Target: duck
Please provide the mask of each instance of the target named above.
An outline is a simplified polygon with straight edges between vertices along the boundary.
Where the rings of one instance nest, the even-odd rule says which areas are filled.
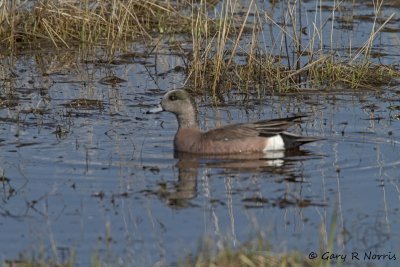
[[[254,153],[267,153],[275,151],[282,151],[299,147],[307,143],[321,140],[321,138],[301,136],[285,131],[290,127],[297,123],[301,123],[306,116],[296,116],[267,120],[263,120],[247,123],[238,123],[225,126],[204,131],[200,129],[197,119],[197,113],[194,102],[188,91],[181,89],[174,89],[165,94],[157,108],[151,110],[147,113],[158,113],[164,111],[171,112],[176,116],[178,123],[178,128],[173,141],[175,151],[195,154],[212,155],[245,154]]]

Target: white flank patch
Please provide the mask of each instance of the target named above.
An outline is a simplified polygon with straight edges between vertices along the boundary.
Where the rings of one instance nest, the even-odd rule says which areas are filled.
[[[283,150],[285,149],[285,145],[283,139],[280,135],[278,135],[268,138],[267,142],[266,143],[268,144],[264,147],[263,152],[265,152],[277,150]]]

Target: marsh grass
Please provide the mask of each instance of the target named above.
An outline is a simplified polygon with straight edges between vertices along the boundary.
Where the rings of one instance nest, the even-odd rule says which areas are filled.
[[[272,251],[270,246],[262,239],[258,239],[258,240],[244,244],[238,249],[233,249],[226,247],[215,254],[206,244],[204,247],[200,248],[196,255],[191,259],[190,258],[180,263],[179,266],[194,266],[198,267],[219,266],[233,267],[250,266],[266,266],[270,267],[281,266],[293,267],[298,266],[315,267],[320,265],[320,261],[313,261],[306,259],[303,255],[298,252],[282,253],[277,253]]]
[[[348,52],[340,54],[335,48],[339,46],[334,42],[335,21],[344,1],[331,1],[330,16],[323,15],[322,1],[316,1],[314,17],[311,21],[304,22],[304,6],[301,0],[295,1],[272,1],[270,10],[264,10],[260,2],[252,0],[245,6],[236,0],[160,1],[155,0],[97,1],[90,0],[80,1],[49,1],[39,0],[34,2],[0,1],[0,47],[4,54],[16,55],[30,47],[45,49],[49,47],[71,49],[79,45],[81,53],[79,61],[96,58],[101,58],[111,63],[119,54],[115,52],[129,50],[132,43],[139,41],[157,46],[158,42],[163,36],[179,34],[183,39],[191,38],[190,53],[186,54],[179,50],[185,58],[187,78],[185,84],[195,91],[209,93],[215,99],[233,88],[243,92],[297,91],[305,88],[320,89],[336,86],[353,89],[374,87],[388,84],[400,75],[395,67],[373,64],[370,59],[375,39],[391,20],[395,14],[383,18],[382,12],[383,0],[373,0],[370,34],[362,47],[355,49],[348,43]],[[274,10],[282,10],[282,15],[273,14]],[[12,69],[12,65],[0,68]]]
[[[0,1],[0,37],[3,49],[13,50],[23,48],[26,44],[35,43],[49,42],[56,47],[71,47],[78,43],[82,43],[117,48],[125,45],[140,38],[150,38],[153,33],[179,32],[184,31],[188,27],[190,19],[176,10],[174,6],[163,1],[138,0],[118,1],[49,1],[39,0],[29,5],[26,1],[18,5],[19,1]]]
[[[284,11],[279,22],[269,11],[261,10],[255,1],[251,1],[243,13],[240,25],[235,19],[237,1],[222,1],[222,6],[218,14],[213,18],[209,17],[207,12],[200,12],[205,9],[198,8],[193,14],[192,31],[193,35],[193,59],[190,63],[190,69],[187,81],[198,90],[210,90],[213,96],[235,87],[240,91],[274,91],[283,92],[305,88],[320,89],[338,86],[342,88],[356,89],[361,88],[370,88],[389,84],[399,77],[399,71],[391,66],[373,64],[370,59],[375,39],[393,17],[394,13],[382,20],[381,13],[383,1],[373,0],[373,10],[374,16],[370,34],[361,48],[355,50],[348,44],[348,53],[339,54],[335,49],[338,45],[334,41],[334,26],[336,13],[344,1],[332,1],[331,15],[327,17],[322,17],[322,4],[316,0],[315,18],[306,28],[302,19],[302,1],[278,1]],[[270,39],[272,43],[268,45],[259,41],[265,39],[265,24],[275,29],[278,34],[271,33]],[[207,30],[207,26],[213,23],[219,23],[216,32]],[[329,35],[330,42],[327,47],[323,40],[325,35]],[[201,1],[201,5],[206,5],[206,1]],[[280,51],[276,55],[271,51]],[[247,43],[242,40],[247,39]]]
[[[2,263],[4,267],[70,267],[74,266],[75,258],[75,254],[73,253],[67,256],[67,258],[61,260],[54,257],[50,256],[43,250],[35,254],[25,255],[21,254],[19,258],[14,260],[6,260]]]
[[[275,253],[265,249],[263,241],[259,240],[256,244],[245,244],[241,249],[237,250],[227,248],[220,251],[215,256],[213,252],[204,249],[195,256],[195,260],[188,259],[179,263],[178,266],[194,266],[198,267],[215,266],[231,267],[254,266],[264,266],[269,267],[280,266],[295,267],[300,266],[313,267],[322,266],[321,262],[308,260],[303,255],[298,252],[282,253]],[[72,256],[67,260],[63,262],[58,261],[41,254],[33,256],[26,256],[16,260],[6,260],[2,266],[9,267],[70,267],[75,266],[75,261]],[[90,265],[88,265],[93,267],[108,266],[132,266],[133,262],[125,262],[123,265],[116,260],[112,261],[106,261],[98,254],[93,254]],[[330,266],[328,263],[326,266]]]
[[[321,255],[327,251],[334,251],[337,235],[338,225],[337,221],[338,215],[336,207],[332,215],[329,225],[325,223],[320,223],[319,232],[314,233],[320,240],[320,248],[315,259],[310,259],[307,253],[297,251],[283,252],[275,252],[274,245],[269,244],[266,237],[261,234],[257,238],[245,243],[238,248],[233,249],[226,244],[223,248],[216,251],[212,249],[214,242],[210,240],[206,240],[201,243],[196,254],[181,262],[180,266],[185,266],[208,267],[214,266],[235,267],[243,266],[256,267],[276,267],[280,266],[293,267],[318,267],[323,266],[327,267],[334,266],[341,266],[340,262],[330,260],[322,259]]]
[[[283,266],[292,267],[303,266],[312,267],[323,266],[330,267],[329,261],[323,263],[319,260],[309,260],[305,255],[295,251],[284,253],[273,252],[272,247],[261,237],[253,241],[250,241],[244,244],[239,248],[233,249],[227,246],[216,252],[212,248],[211,241],[206,241],[202,243],[194,256],[187,256],[186,259],[178,261],[177,266],[193,266],[200,267],[213,266],[230,267],[253,266],[263,266],[268,267]],[[62,259],[48,255],[43,251],[26,256],[21,255],[19,259],[13,260],[7,260],[3,262],[3,266],[12,267],[66,267],[75,266],[75,254],[71,252],[67,257]],[[97,252],[92,254],[89,266],[95,267],[106,266],[132,266],[133,262],[122,260],[118,261],[118,257],[112,257],[113,252],[111,248],[107,247],[105,254]]]
[[[322,222],[316,230],[315,237],[320,239],[319,251],[316,247],[317,258],[309,260],[308,253],[294,250],[280,252],[276,245],[269,243],[267,237],[260,233],[255,237],[235,248],[221,240],[217,242],[219,244],[217,249],[216,240],[205,238],[199,242],[198,250],[191,254],[186,254],[180,259],[176,259],[176,265],[182,267],[186,266],[205,267],[240,267],[244,266],[255,267],[279,267],[283,266],[290,267],[300,267],[341,266],[339,261],[322,259],[321,256],[325,251],[333,251],[336,249],[335,245],[338,241],[339,230],[337,207],[333,213],[329,224]],[[50,266],[59,267],[68,267],[76,265],[76,251],[73,249],[67,249],[59,250],[54,242],[50,254],[43,245],[38,245],[33,252],[24,255],[15,260],[6,260],[2,265],[9,267],[13,266],[24,267],[46,267]],[[101,250],[96,250],[91,253],[89,266],[95,267],[106,266],[134,266],[136,262],[132,257],[125,258],[121,255],[117,255],[113,247],[113,238],[111,230],[111,225],[108,221],[105,225],[105,233],[100,245]],[[157,263],[157,266],[166,266],[164,261]]]

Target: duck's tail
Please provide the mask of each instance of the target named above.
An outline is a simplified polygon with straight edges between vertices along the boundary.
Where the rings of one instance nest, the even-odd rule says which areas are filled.
[[[325,140],[322,138],[301,136],[285,132],[280,134],[284,142],[285,146],[285,148],[289,148],[287,149],[298,147],[304,144],[316,141]]]

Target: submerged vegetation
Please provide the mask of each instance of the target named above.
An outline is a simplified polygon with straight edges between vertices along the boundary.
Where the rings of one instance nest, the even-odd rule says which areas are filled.
[[[340,55],[335,48],[339,46],[334,39],[335,33],[334,25],[337,12],[342,9],[346,1],[332,2],[330,17],[322,17],[322,3],[317,2],[315,6],[315,16],[312,21],[305,21],[302,17],[302,1],[279,1],[271,5],[282,5],[284,12],[278,19],[270,10],[265,10],[255,1],[249,1],[249,6],[241,6],[238,2],[229,0],[221,1],[158,1],[154,0],[100,1],[46,1],[40,0],[33,3],[14,1],[0,1],[0,30],[1,50],[15,55],[31,47],[43,47],[68,48],[79,46],[83,52],[96,48],[95,57],[102,57],[111,62],[119,51],[127,51],[133,42],[148,42],[156,47],[163,36],[179,35],[181,39],[191,43],[188,47],[184,47],[183,41],[171,45],[186,61],[187,85],[196,91],[210,91],[214,97],[232,88],[248,92],[299,90],[303,88],[313,89],[328,86],[336,86],[350,88],[372,87],[387,84],[399,76],[399,71],[393,67],[373,63],[371,57],[374,41],[380,32],[392,19],[394,14],[384,17],[381,12],[384,1],[374,0],[371,8],[374,14],[373,23],[369,36],[362,47],[351,47],[351,41]],[[149,47],[148,56],[155,48]],[[265,33],[268,26],[270,37]],[[98,53],[100,47],[104,53]]]

